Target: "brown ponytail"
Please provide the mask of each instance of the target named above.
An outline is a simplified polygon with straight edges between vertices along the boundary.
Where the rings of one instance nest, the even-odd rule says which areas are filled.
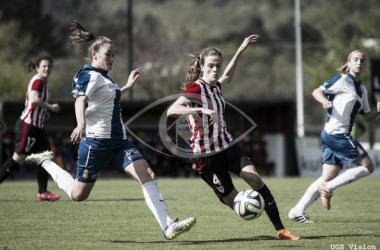
[[[201,65],[200,60],[201,62],[200,56],[199,54],[191,55],[190,53],[190,64],[187,70],[186,75],[186,82],[184,83],[182,83],[181,89],[186,89],[187,85],[188,85],[198,79],[201,72]]]
[[[113,44],[112,40],[106,37],[102,36],[97,37],[92,33],[84,28],[77,20],[74,20],[70,27],[71,33],[69,37],[73,45],[85,42],[89,42],[92,41],[92,42],[88,48],[88,52],[86,60],[90,65],[92,62],[92,51],[94,51],[98,52],[103,45],[104,43],[108,43]]]
[[[83,27],[77,20],[74,20],[71,24],[70,30],[72,31],[70,36],[69,36],[72,43],[73,45],[78,44],[84,42],[92,41],[95,39],[95,35],[90,32]]]

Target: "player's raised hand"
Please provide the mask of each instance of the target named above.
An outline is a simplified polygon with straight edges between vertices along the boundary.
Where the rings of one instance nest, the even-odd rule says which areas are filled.
[[[139,76],[139,68],[136,69],[131,71],[130,75],[129,76],[128,81],[126,85],[129,88],[133,87],[134,83],[135,83]]]
[[[139,77],[140,75],[139,68],[136,69],[131,71],[130,75],[129,76],[127,84],[121,88],[122,93],[123,93],[132,88]]]
[[[243,51],[244,50],[246,49],[249,44],[255,42],[259,39],[259,35],[255,34],[250,35],[249,37],[245,38],[239,49]]]

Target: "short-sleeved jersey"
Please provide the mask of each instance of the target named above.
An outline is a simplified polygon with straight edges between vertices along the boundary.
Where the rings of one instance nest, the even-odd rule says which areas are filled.
[[[47,111],[47,109],[39,107],[33,104],[30,96],[32,91],[38,91],[40,97],[43,102],[48,102],[50,99],[50,94],[49,89],[47,84],[48,83],[41,79],[41,77],[37,74],[33,76],[28,85],[25,102],[25,108],[22,113],[20,117],[24,122],[30,125],[34,126],[38,128],[43,128],[44,126],[45,115]]]
[[[74,98],[85,95],[88,99],[85,111],[86,133],[86,137],[102,139],[127,139],[125,128],[122,119],[120,100],[121,100],[121,91],[117,83],[112,80],[107,74],[108,72],[105,70],[93,67],[89,65],[84,65],[84,68],[79,71],[74,77],[72,84],[72,94]]]
[[[233,141],[233,137],[228,131],[224,117],[225,103],[221,90],[221,85],[219,82],[214,86],[208,84],[201,79],[200,79],[188,85],[186,89],[183,93],[183,96],[187,98],[191,103],[191,107],[199,107],[216,111],[219,119],[218,123],[211,124],[209,116],[204,114],[190,115],[187,116],[187,121],[192,133],[191,144],[192,149],[195,154],[206,154],[219,152],[227,148],[229,143]]]
[[[365,86],[353,76],[349,73],[345,74],[336,74],[329,80],[319,87],[326,95],[328,100],[332,102],[333,106],[327,110],[326,123],[324,129],[328,134],[338,134],[349,133],[351,132],[355,117],[359,113],[364,114],[370,112],[367,90]]]

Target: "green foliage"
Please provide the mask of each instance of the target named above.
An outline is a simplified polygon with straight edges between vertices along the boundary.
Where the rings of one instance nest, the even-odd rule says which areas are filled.
[[[6,181],[1,185],[0,208],[0,248],[15,249],[37,249],[41,250],[64,249],[113,249],[205,249],[209,250],[234,249],[331,249],[331,244],[345,244],[345,249],[349,249],[349,244],[380,246],[380,217],[378,211],[379,203],[377,190],[379,179],[370,177],[336,190],[332,199],[332,209],[326,212],[318,199],[307,211],[315,224],[303,224],[290,221],[287,217],[288,212],[297,202],[314,179],[310,178],[266,178],[265,181],[275,198],[285,227],[293,233],[298,234],[304,239],[300,241],[281,241],[276,238],[275,230],[264,213],[259,219],[251,221],[243,221],[230,209],[220,203],[210,188],[199,178],[159,179],[159,186],[167,205],[170,216],[181,219],[193,216],[197,217],[197,223],[192,230],[173,241],[165,240],[157,223],[147,207],[139,184],[131,179],[100,179],[96,184],[88,200],[80,203],[72,201],[52,183],[48,184],[50,190],[61,195],[61,200],[53,203],[36,201],[37,181]],[[238,190],[247,189],[247,185],[239,178],[232,179]]]
[[[27,52],[32,41],[31,37],[28,35],[20,35],[17,31],[20,26],[18,22],[12,21],[5,23],[0,23],[0,50],[2,51],[0,54],[0,63],[2,66],[0,72],[0,100],[22,100],[25,96],[26,87],[30,79],[30,78],[25,72],[22,61],[21,56]]]
[[[20,29],[17,31],[19,35],[28,34],[32,36],[34,43],[29,46],[27,54],[23,55],[24,59],[39,53],[40,50],[46,50],[55,56],[61,55],[62,44],[62,40],[55,36],[54,31],[56,28],[56,24],[54,21],[52,13],[43,13],[42,0],[35,0],[31,1],[25,0],[17,0],[13,1],[0,1],[0,22],[18,21],[20,25]]]
[[[295,99],[295,53],[294,0],[210,0],[206,1],[194,0],[131,0],[133,8],[133,68],[140,68],[140,78],[133,90],[133,99],[138,100],[153,100],[169,95],[179,93],[179,87],[184,78],[189,54],[199,53],[201,49],[207,46],[215,46],[222,50],[226,63],[230,60],[245,37],[252,33],[260,34],[260,39],[246,50],[240,60],[233,82],[224,94],[227,99],[254,100]],[[69,87],[73,75],[82,65],[87,53],[86,48],[88,44],[68,47],[69,23],[76,19],[96,35],[103,35],[112,39],[116,45],[117,53],[116,62],[110,75],[121,85],[125,84],[129,75],[129,70],[127,22],[127,0],[102,1],[98,0],[67,0],[63,1],[39,0],[31,8],[37,19],[46,21],[46,25],[38,25],[38,22],[17,13],[28,8],[32,2],[24,0],[0,2],[0,12],[3,7],[21,6],[0,19],[0,44],[2,52],[0,58],[2,65],[9,64],[13,70],[0,69],[0,82],[0,90],[10,92],[0,94],[8,99],[23,100],[24,88],[17,87],[11,91],[6,85],[11,72],[20,72],[21,66],[8,60],[16,60],[22,66],[31,48],[40,49],[45,48],[37,31],[41,30],[53,39],[43,39],[47,46],[60,46],[53,53],[58,55],[54,58],[57,63],[51,78],[52,98],[56,100],[72,101]],[[369,68],[371,59],[380,57],[380,18],[380,6],[377,0],[317,0],[301,0],[301,21],[303,48],[303,76],[305,103],[312,104],[311,91],[330,78],[345,61],[348,54],[355,49],[363,49],[366,54],[368,64],[361,81],[369,87]],[[315,121],[314,112],[308,112],[305,119]],[[370,46],[363,43],[373,38],[374,43]],[[8,18],[13,13],[13,19]],[[15,78],[21,77],[19,73]]]

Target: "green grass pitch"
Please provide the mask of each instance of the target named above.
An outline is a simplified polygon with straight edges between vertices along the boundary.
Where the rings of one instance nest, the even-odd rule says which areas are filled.
[[[301,236],[303,241],[278,241],[274,230],[265,212],[258,220],[244,221],[231,210],[220,203],[211,190],[200,178],[159,178],[159,187],[166,201],[169,213],[173,219],[177,217],[181,219],[193,216],[198,218],[197,224],[188,232],[171,241],[165,240],[157,222],[145,204],[140,186],[134,181],[128,178],[122,179],[99,179],[87,201],[78,203],[71,200],[50,181],[48,189],[63,196],[59,202],[37,202],[36,195],[37,185],[36,181],[6,181],[0,187],[0,250],[33,249],[40,250],[65,249],[103,249],[208,249],[279,249],[380,249],[380,197],[379,192],[380,178],[369,177],[336,190],[332,199],[332,209],[326,212],[318,199],[307,211],[315,224],[301,224],[288,220],[287,215],[290,208],[295,205],[308,186],[315,179],[309,178],[263,178],[276,199],[285,227],[293,233]],[[234,182],[238,190],[248,189],[247,185],[239,178],[234,178]]]

